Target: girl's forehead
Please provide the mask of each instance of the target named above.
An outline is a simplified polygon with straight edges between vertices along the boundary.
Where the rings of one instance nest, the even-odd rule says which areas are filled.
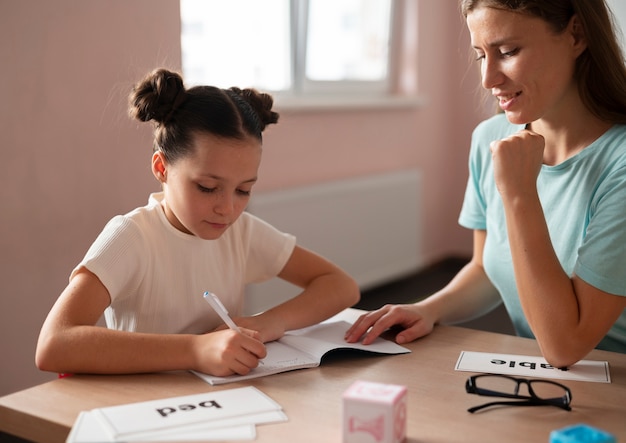
[[[235,181],[243,181],[255,178],[260,164],[262,151],[261,143],[254,139],[244,139],[246,140],[223,138],[212,136],[200,136],[195,138],[193,148],[187,156],[178,163],[178,168],[184,168],[187,174],[199,177],[208,177],[228,179]]]

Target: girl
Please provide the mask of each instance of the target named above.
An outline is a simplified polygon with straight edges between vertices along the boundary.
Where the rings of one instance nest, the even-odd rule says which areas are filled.
[[[262,133],[266,126],[277,122],[278,114],[272,111],[272,98],[255,90],[232,88],[226,90],[207,86],[185,89],[180,74],[159,68],[134,87],[131,97],[130,115],[141,121],[155,121],[155,146],[152,158],[152,171],[163,191],[151,195],[147,205],[112,219],[71,274],[69,283],[53,307],[42,327],[36,351],[36,366],[47,371],[81,373],[132,373],[174,370],[195,370],[214,375],[247,374],[266,355],[264,343],[280,338],[285,331],[315,324],[356,303],[359,297],[357,284],[340,269],[321,257],[297,245],[293,236],[282,233],[244,210],[256,180],[262,152]],[[275,275],[304,289],[298,296],[256,316],[241,317],[245,284],[269,279]],[[205,290],[218,295],[243,333],[222,327],[219,318],[202,297]],[[107,329],[95,325],[104,312]]]
[[[536,338],[546,361],[557,367],[569,366],[586,356],[594,347],[626,353],[626,142],[626,68],[604,0],[460,0],[482,76],[482,86],[496,98],[502,112],[479,125],[473,134],[470,157],[470,175],[459,223],[475,231],[473,259],[447,286],[423,301],[407,306],[387,306],[362,316],[345,335],[349,343],[362,338],[366,344],[392,325],[403,327],[395,338],[400,344],[430,333],[434,324],[460,322],[484,314],[503,301],[519,335]]]

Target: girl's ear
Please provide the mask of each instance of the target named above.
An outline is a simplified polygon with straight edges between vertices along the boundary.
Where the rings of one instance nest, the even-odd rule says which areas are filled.
[[[161,151],[155,151],[152,157],[152,171],[156,179],[161,183],[165,183],[167,179],[167,170],[165,157]]]

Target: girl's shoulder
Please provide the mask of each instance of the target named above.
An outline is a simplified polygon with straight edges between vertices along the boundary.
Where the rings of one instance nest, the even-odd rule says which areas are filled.
[[[108,221],[99,236],[110,241],[133,242],[142,241],[142,239],[155,235],[155,231],[162,231],[165,217],[162,211],[158,202],[151,195],[148,203],[144,206],[136,208],[124,214],[114,216]]]

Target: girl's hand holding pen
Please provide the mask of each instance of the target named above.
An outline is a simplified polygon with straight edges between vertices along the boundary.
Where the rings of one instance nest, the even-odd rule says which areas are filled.
[[[245,375],[252,369],[258,366],[260,360],[266,356],[266,348],[259,339],[259,332],[252,330],[240,328],[230,317],[225,307],[216,295],[208,291],[203,294],[205,300],[221,318],[229,329],[219,330],[200,336],[205,339],[196,354],[199,358],[198,363],[202,366],[207,365],[207,369],[198,369],[199,371],[218,376],[225,376],[235,374]]]
[[[237,323],[229,316],[225,307],[214,293],[207,291],[203,295],[205,300],[215,311],[229,328],[236,331],[241,332],[238,324],[243,326],[256,333],[253,337],[262,341],[263,343],[276,340],[280,338],[284,335],[285,330],[278,318],[273,318],[272,314],[270,310],[258,315],[251,317],[243,317],[239,318]],[[222,326],[218,330],[223,328]]]
[[[231,329],[224,329],[197,336],[193,342],[192,354],[194,358],[193,367],[197,371],[217,376],[226,376],[235,374],[244,375],[254,368],[258,366],[260,360],[266,356],[266,347],[258,338],[258,332],[242,328],[238,331]]]

